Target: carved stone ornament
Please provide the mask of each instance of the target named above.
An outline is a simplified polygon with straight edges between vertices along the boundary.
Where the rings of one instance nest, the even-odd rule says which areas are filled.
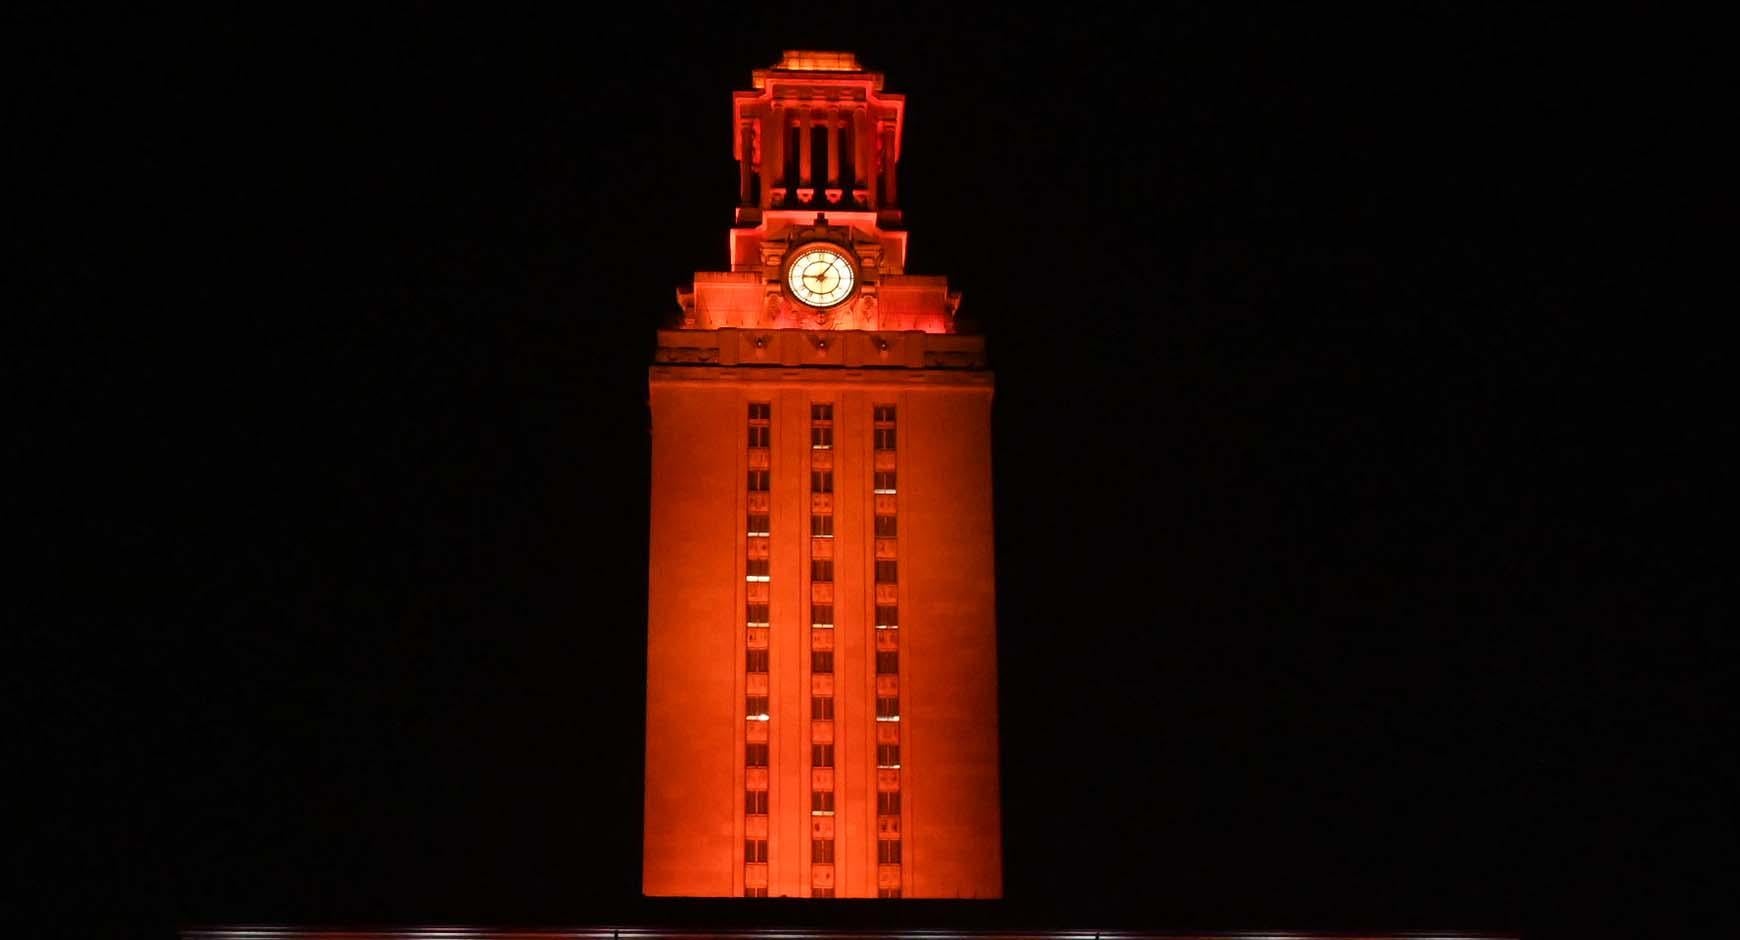
[[[875,294],[862,290],[853,303],[853,312],[859,329],[877,329],[877,320],[878,302]]]
[[[778,291],[771,291],[765,296],[763,311],[763,320],[765,325],[772,327],[777,327],[783,322],[796,322],[797,317],[795,308],[791,300]]]

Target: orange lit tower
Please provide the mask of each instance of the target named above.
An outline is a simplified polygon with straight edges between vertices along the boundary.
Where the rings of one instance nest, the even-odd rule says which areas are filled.
[[[896,186],[905,103],[849,53],[790,51],[733,97],[733,152],[741,169],[728,272],[696,272],[692,288],[679,289],[680,324],[661,331],[648,385],[653,430],[643,891],[654,896],[1000,897],[1001,869],[990,432],[991,381],[981,337],[956,333],[957,295],[942,277],[909,274]]]

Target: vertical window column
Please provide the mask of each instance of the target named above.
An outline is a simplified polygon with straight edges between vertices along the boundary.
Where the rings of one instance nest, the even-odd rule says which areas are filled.
[[[835,888],[835,751],[834,620],[833,405],[829,402],[811,404],[810,488],[811,566],[810,603],[811,757],[811,897],[834,897]]]
[[[768,824],[768,775],[770,732],[769,632],[770,562],[770,466],[771,404],[754,402],[748,404],[748,465],[745,552],[746,591],[744,664],[746,697],[745,706],[744,893],[746,897],[767,897]]]
[[[896,407],[891,404],[873,405],[872,437],[873,451],[873,536],[875,628],[875,674],[874,681],[877,781],[878,897],[897,898],[901,896],[902,873],[901,868],[902,846],[900,803],[901,792],[898,579],[898,540],[896,438]]]

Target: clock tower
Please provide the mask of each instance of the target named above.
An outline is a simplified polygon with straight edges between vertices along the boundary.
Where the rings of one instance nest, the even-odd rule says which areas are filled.
[[[653,896],[997,898],[1002,892],[990,435],[991,380],[982,337],[957,332],[958,296],[943,277],[909,274],[897,183],[905,101],[847,52],[788,51],[732,99],[732,152],[740,167],[727,271],[698,272],[677,294],[679,313],[659,337],[649,377],[652,455],[643,892]]]

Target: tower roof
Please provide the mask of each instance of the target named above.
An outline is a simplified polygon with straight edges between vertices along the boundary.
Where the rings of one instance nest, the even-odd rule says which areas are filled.
[[[882,91],[883,77],[882,73],[867,70],[858,62],[854,53],[846,51],[812,50],[784,50],[780,61],[770,68],[753,70],[753,87],[757,90],[764,89],[768,77],[777,77],[782,73],[848,73],[869,79],[873,90]]]

